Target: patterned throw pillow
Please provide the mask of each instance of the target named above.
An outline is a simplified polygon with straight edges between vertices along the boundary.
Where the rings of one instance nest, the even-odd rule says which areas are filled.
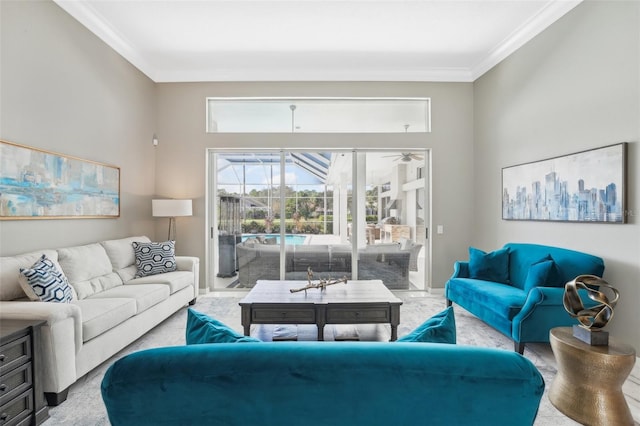
[[[175,271],[176,270],[175,249],[175,241],[168,241],[164,242],[132,242],[137,269],[136,278],[146,276]]]
[[[29,298],[34,301],[69,303],[72,299],[72,290],[66,277],[62,271],[58,269],[54,263],[43,254],[41,258],[37,261],[29,268],[21,268],[20,271],[25,280],[19,280],[21,286]]]

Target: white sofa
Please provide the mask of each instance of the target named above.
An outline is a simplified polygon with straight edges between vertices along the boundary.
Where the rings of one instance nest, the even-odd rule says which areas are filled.
[[[137,270],[132,242],[150,242],[149,238],[141,236],[106,241],[75,247],[42,250],[21,255],[0,258],[0,319],[37,319],[46,320],[46,324],[42,327],[40,347],[43,352],[42,386],[49,405],[57,405],[66,399],[69,386],[81,377],[131,343],[184,306],[195,303],[198,288],[199,270],[199,261],[197,257],[176,256],[176,271],[135,278]],[[43,254],[59,264],[74,290],[74,299],[69,303],[30,301],[19,284],[20,268],[30,268]]]

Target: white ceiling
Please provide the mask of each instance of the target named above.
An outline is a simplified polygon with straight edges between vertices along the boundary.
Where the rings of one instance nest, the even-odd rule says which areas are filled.
[[[61,7],[156,82],[229,81],[473,81],[576,6],[582,0],[375,0],[371,1],[353,0],[233,0],[53,0]]]

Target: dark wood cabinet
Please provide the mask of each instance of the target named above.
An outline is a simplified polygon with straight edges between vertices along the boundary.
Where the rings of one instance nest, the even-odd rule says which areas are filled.
[[[0,426],[29,425],[39,425],[48,418],[48,410],[41,387],[41,362],[39,358],[40,354],[38,347],[40,328],[44,321],[11,320],[0,320]]]

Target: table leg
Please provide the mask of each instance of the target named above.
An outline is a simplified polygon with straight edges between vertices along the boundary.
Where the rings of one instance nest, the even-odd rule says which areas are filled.
[[[242,306],[241,309],[241,323],[244,329],[244,335],[246,336],[250,336],[251,316],[250,308],[246,306]]]
[[[322,306],[318,306],[316,312],[317,337],[317,341],[324,341],[324,327],[326,324],[326,307]]]
[[[390,341],[396,341],[397,339],[397,325],[393,325],[392,323],[391,328],[391,336]]]
[[[391,336],[390,341],[394,341],[397,340],[397,329],[400,322],[400,307],[399,305],[397,306],[391,306],[390,309],[390,316],[391,332]]]

